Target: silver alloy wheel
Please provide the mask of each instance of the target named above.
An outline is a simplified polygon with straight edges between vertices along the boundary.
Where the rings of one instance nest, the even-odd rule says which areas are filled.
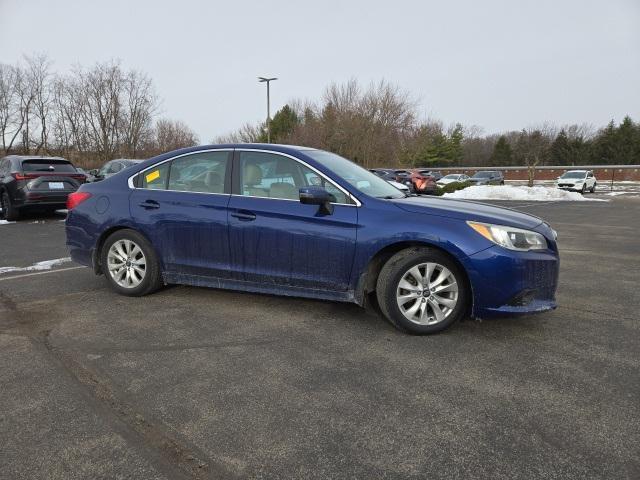
[[[114,281],[120,286],[124,288],[135,288],[144,280],[146,273],[146,258],[140,247],[133,241],[126,239],[120,239],[113,243],[108,252],[107,259],[107,266],[109,273]]]
[[[455,308],[458,300],[458,285],[452,272],[444,266],[437,263],[421,263],[410,268],[401,278],[398,284],[396,295],[399,309],[408,320],[419,325],[433,325],[445,320]]]

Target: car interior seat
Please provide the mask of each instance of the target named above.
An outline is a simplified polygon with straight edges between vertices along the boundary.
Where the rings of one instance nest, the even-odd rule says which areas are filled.
[[[218,172],[212,171],[207,171],[204,178],[204,182],[207,192],[214,193],[223,193],[224,189],[224,185],[223,182],[222,177]]]
[[[262,169],[256,165],[252,164],[248,164],[244,166],[243,179],[243,190],[245,195],[256,196],[268,196],[266,190],[258,186],[262,181]]]

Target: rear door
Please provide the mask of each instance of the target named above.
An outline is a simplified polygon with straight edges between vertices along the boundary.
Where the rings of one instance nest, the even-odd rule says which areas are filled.
[[[141,230],[152,242],[161,258],[165,271],[177,274],[201,276],[229,277],[229,251],[227,209],[230,196],[230,181],[232,150],[211,150],[195,152],[179,156],[144,170],[133,178],[134,188],[130,197],[131,215]]]
[[[292,157],[272,152],[246,151],[237,151],[234,167],[234,193],[229,203],[229,228],[232,269],[238,272],[244,281],[266,284],[280,284],[295,287],[331,290],[344,290],[348,289],[355,247],[358,209],[343,191],[330,182],[327,178]],[[335,196],[333,215],[320,215],[318,206],[302,204],[299,200],[299,187],[312,185],[322,186]]]

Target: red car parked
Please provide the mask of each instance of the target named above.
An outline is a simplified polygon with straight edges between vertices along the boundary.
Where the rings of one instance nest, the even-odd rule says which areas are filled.
[[[429,170],[419,169],[412,169],[408,170],[409,174],[409,180],[411,181],[412,187],[414,193],[427,194],[432,194],[436,192],[438,188],[435,177],[429,175]]]

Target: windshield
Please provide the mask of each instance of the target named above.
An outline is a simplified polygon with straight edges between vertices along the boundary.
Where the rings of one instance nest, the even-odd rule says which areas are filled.
[[[567,172],[560,177],[561,178],[583,178],[587,175],[585,171],[569,171],[571,172]]]
[[[485,171],[483,172],[478,172],[472,177],[475,178],[488,178],[492,176],[493,172]]]
[[[446,179],[456,180],[460,178],[460,175],[454,174],[450,174],[443,177],[443,180]]]
[[[328,168],[347,182],[357,190],[368,195],[380,198],[390,199],[395,198],[404,198],[406,195],[383,179],[350,161],[344,158],[332,153],[320,150],[311,150],[304,153]]]

